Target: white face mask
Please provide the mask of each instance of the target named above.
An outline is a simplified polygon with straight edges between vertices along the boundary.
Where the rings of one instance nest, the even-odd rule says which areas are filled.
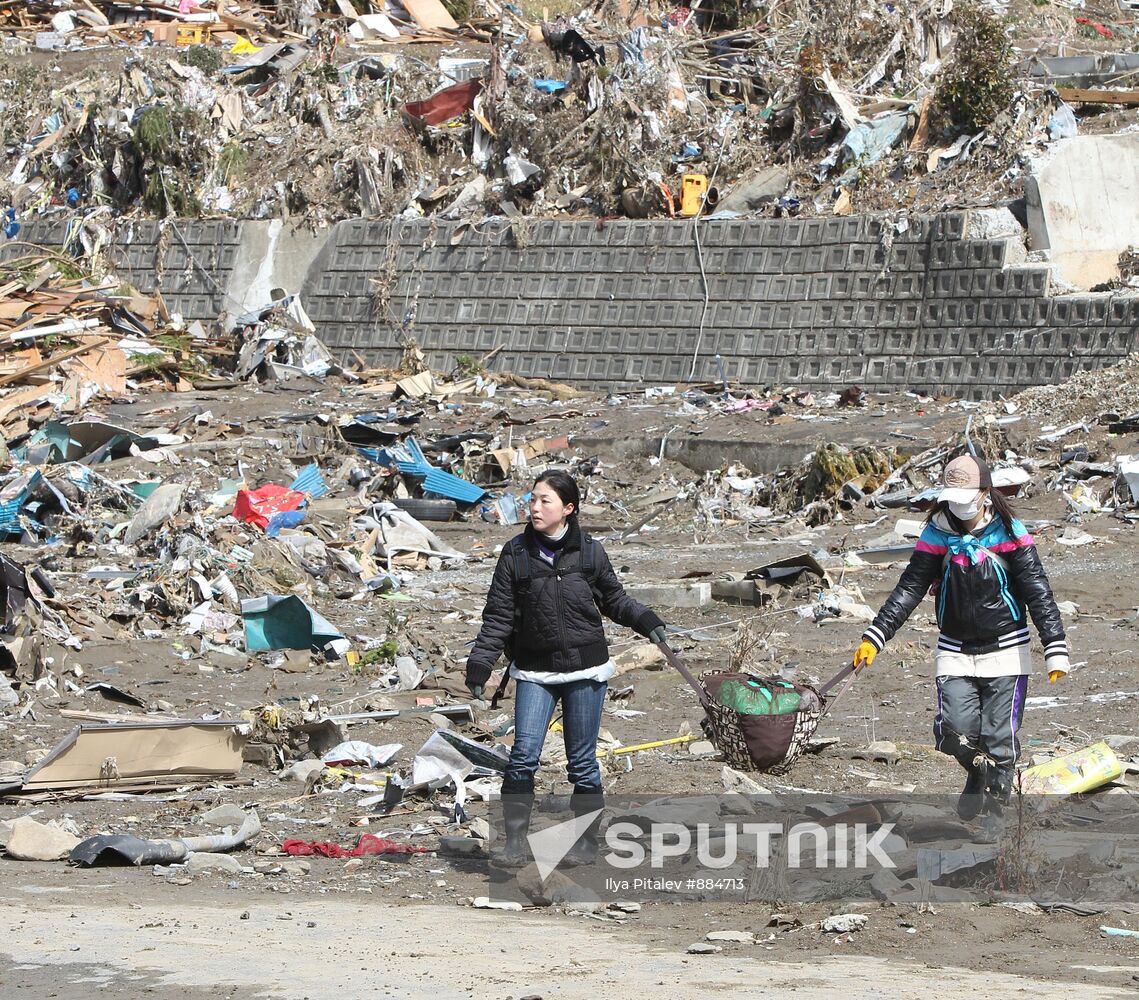
[[[964,503],[949,501],[948,506],[953,516],[962,521],[970,521],[983,511],[988,505],[987,497],[983,500],[979,492],[971,502]]]

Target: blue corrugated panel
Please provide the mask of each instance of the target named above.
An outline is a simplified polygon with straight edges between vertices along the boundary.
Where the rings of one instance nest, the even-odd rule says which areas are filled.
[[[23,530],[18,521],[18,516],[27,503],[28,499],[36,488],[43,476],[37,471],[32,474],[24,488],[12,499],[4,503],[0,503],[0,537],[22,534]]]
[[[312,463],[301,470],[294,481],[290,484],[290,489],[304,493],[314,500],[324,496],[329,492],[329,488],[322,476],[317,463]]]
[[[392,464],[390,454],[386,449],[382,449],[371,447],[356,447],[357,452],[373,463],[387,467]]]
[[[358,452],[377,464],[387,467],[395,466],[404,474],[416,476],[425,476],[432,468],[414,438],[408,438],[405,442],[395,444],[382,448],[376,447],[356,446]]]
[[[459,477],[432,466],[413,437],[409,437],[403,442],[383,449],[358,447],[357,451],[373,462],[390,467],[393,463],[403,474],[421,479],[424,493],[447,498],[462,503],[476,503],[487,495],[487,491]]]
[[[402,444],[392,445],[387,450],[394,460],[397,467],[406,474],[423,476],[428,474],[433,468],[416,441],[413,437],[408,437]]]
[[[426,475],[423,481],[422,487],[425,494],[432,494],[445,497],[463,503],[476,503],[487,495],[487,491],[480,487],[452,474],[433,468]]]

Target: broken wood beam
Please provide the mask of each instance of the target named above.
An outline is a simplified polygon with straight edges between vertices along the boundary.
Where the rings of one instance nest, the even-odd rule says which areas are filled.
[[[7,385],[21,380],[31,375],[48,370],[62,362],[89,352],[96,349],[110,345],[113,341],[109,338],[105,338],[75,348],[47,358],[42,361],[26,366],[18,371],[6,375],[0,376],[0,386]]]
[[[1059,87],[1057,91],[1062,100],[1068,103],[1083,104],[1112,104],[1132,107],[1139,106],[1139,90],[1114,90],[1071,88]]]

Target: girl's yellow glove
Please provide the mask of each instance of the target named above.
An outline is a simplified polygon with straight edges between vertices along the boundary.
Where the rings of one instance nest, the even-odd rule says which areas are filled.
[[[1062,678],[1066,675],[1066,671],[1060,670],[1053,670],[1048,673],[1049,683],[1054,683]]]
[[[877,647],[869,641],[863,640],[858,647],[854,655],[853,664],[857,670],[865,666],[871,666],[878,653]]]

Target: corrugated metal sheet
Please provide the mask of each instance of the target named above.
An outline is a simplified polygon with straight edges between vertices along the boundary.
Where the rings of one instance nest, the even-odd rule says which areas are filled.
[[[445,497],[463,503],[476,503],[487,495],[487,491],[480,487],[452,474],[436,469],[431,469],[424,478],[422,486],[425,494]]]
[[[427,475],[433,468],[425,456],[417,442],[413,437],[408,437],[402,444],[392,445],[387,450],[401,472],[412,475]]]
[[[311,499],[317,499],[324,496],[329,492],[329,488],[315,462],[303,468],[291,485],[289,489],[307,494]]]
[[[28,477],[26,483],[21,487],[18,479],[9,487],[17,490],[10,499],[0,504],[0,536],[20,535],[23,530],[19,523],[18,516],[42,478],[41,474],[37,470]]]
[[[410,437],[403,442],[383,449],[371,448],[357,448],[360,453],[378,464],[389,466],[394,464],[402,473],[422,480],[424,494],[451,499],[466,504],[477,503],[487,495],[486,490],[455,475],[433,467],[414,438]]]

